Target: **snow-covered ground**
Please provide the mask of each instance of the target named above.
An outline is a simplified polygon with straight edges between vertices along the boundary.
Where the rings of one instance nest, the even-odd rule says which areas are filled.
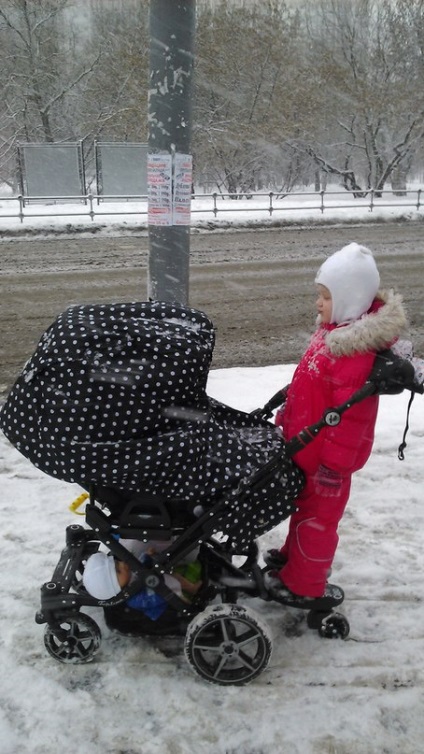
[[[274,637],[274,649],[269,668],[248,686],[227,688],[208,684],[192,673],[181,652],[182,643],[126,637],[111,633],[103,624],[101,610],[90,611],[102,628],[103,639],[100,652],[91,664],[76,666],[59,664],[44,651],[43,628],[33,621],[39,605],[39,586],[50,578],[64,542],[65,526],[80,521],[67,508],[80,491],[77,486],[57,481],[36,470],[0,435],[0,467],[2,475],[2,502],[0,506],[2,610],[0,616],[0,745],[2,754],[57,754],[62,751],[89,754],[328,754],[419,754],[424,751],[424,551],[422,545],[424,527],[423,480],[424,397],[417,396],[413,405],[405,461],[396,459],[406,417],[407,395],[382,397],[374,452],[366,468],[356,475],[348,509],[341,525],[341,540],[331,579],[343,587],[347,596],[342,607],[352,625],[349,640],[324,640],[305,626],[304,613],[257,600],[246,600],[270,626]],[[211,371],[208,389],[210,396],[247,411],[261,405],[291,378],[293,365],[279,365],[270,367]],[[261,549],[280,545],[285,529],[285,523],[261,539]]]
[[[274,649],[269,668],[246,688],[213,686],[192,674],[182,654],[182,641],[126,638],[108,631],[98,609],[90,612],[102,628],[103,643],[93,663],[77,666],[58,664],[44,651],[43,630],[33,619],[39,604],[39,586],[50,578],[64,542],[65,527],[76,520],[67,505],[82,491],[76,486],[50,479],[25,460],[0,433],[0,467],[3,494],[0,506],[0,549],[2,610],[0,616],[0,749],[3,754],[57,754],[61,751],[89,754],[338,754],[421,754],[424,750],[424,623],[423,476],[424,398],[418,395],[413,405],[405,461],[396,459],[406,417],[407,395],[382,397],[374,452],[365,469],[355,475],[350,503],[341,526],[341,540],[331,579],[343,587],[347,596],[342,607],[352,626],[348,640],[326,641],[305,626],[304,613],[257,600],[245,600],[271,627]],[[422,220],[424,210],[405,207],[354,208],[346,205],[321,212],[308,207],[305,196],[303,210],[288,209],[267,217],[265,209],[252,210],[259,200],[244,201],[249,213],[233,211],[242,205],[234,201],[216,218],[193,203],[193,225],[200,229],[215,225],[252,226],[284,220],[309,223],[407,219]],[[262,404],[292,377],[293,364],[259,368],[211,370],[208,393],[226,403],[248,411]],[[145,226],[145,215],[97,218],[60,217],[4,218],[11,206],[0,198],[0,231],[4,236],[22,229],[47,234],[62,230],[91,232],[96,224],[102,233],[118,234]],[[283,523],[259,542],[261,549],[280,545],[287,525]],[[48,211],[71,211],[70,205],[56,206]],[[30,214],[42,213],[39,204],[27,209]],[[407,198],[413,205],[417,194]]]

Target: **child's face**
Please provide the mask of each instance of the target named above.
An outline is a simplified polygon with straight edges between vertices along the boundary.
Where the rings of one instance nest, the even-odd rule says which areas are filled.
[[[331,322],[332,308],[332,299],[330,291],[324,286],[318,283],[317,287],[318,293],[317,303],[316,301],[317,310],[321,318],[321,323],[327,324]]]
[[[115,560],[115,568],[118,582],[121,589],[122,589],[129,583],[131,576],[131,571],[127,563],[123,561]]]

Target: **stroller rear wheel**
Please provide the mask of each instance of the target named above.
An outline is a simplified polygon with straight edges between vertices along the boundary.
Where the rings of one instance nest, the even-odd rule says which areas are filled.
[[[207,681],[221,685],[244,685],[256,678],[268,665],[272,650],[272,639],[268,628],[254,611],[235,604],[212,605],[192,620],[187,629],[184,651],[187,660],[192,669]]]
[[[55,624],[46,626],[44,637],[44,643],[47,650],[55,659],[63,663],[81,664],[91,661],[99,649],[101,640],[101,632],[96,622],[86,614],[77,613],[61,619]]]

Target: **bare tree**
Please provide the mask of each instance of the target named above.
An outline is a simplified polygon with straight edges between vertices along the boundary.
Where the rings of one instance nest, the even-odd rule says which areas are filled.
[[[101,57],[96,77],[90,80],[84,96],[80,102],[80,117],[85,136],[100,137],[111,140],[130,141],[147,141],[148,58],[149,48],[148,0],[128,0],[129,2],[112,4],[109,9],[100,4],[94,7],[91,16],[91,35],[86,41],[86,55],[90,50],[98,50]]]
[[[198,0],[193,145],[196,177],[236,196],[249,195],[253,190],[270,188],[285,191],[314,180],[317,190],[328,175],[358,196],[371,188],[381,192],[389,181],[398,190],[403,191],[408,171],[422,169],[424,136],[424,0],[319,0],[286,4],[285,0]],[[94,139],[141,142],[147,140],[148,50],[148,0],[0,0],[0,179],[14,183],[16,142],[83,140],[89,155]],[[77,8],[84,9],[86,23],[82,34]]]
[[[214,6],[202,7],[198,20],[194,145],[197,172],[207,172],[222,190],[239,196],[262,186],[270,172],[279,173],[277,181],[281,181],[283,167],[282,134],[288,134],[299,107],[294,107],[296,86],[292,86],[295,76],[302,77],[297,44],[299,33],[298,14],[289,10],[285,3],[274,0],[264,0],[260,3],[232,4],[224,1]]]
[[[422,83],[422,56],[418,52],[423,36],[423,0],[321,0],[314,8],[314,13],[306,14],[308,34],[311,43],[310,68],[316,86],[322,93],[322,102],[317,111],[317,129],[308,138],[298,142],[299,152],[310,154],[323,171],[340,177],[342,184],[357,195],[371,188],[379,192],[384,189],[386,182],[411,163],[411,157],[419,147],[424,135],[424,93]],[[408,42],[416,39],[415,47]]]
[[[148,13],[148,0],[129,0],[125,3],[91,4],[84,8],[86,24],[84,33],[80,34],[78,7],[74,8],[74,0],[4,0],[0,5],[0,172],[1,179],[13,183],[15,170],[15,146],[18,141],[33,142],[83,141],[86,155],[92,157],[93,139],[132,141],[147,141]]]
[[[85,81],[95,74],[99,56],[92,56],[82,60],[75,55],[75,43],[68,23],[66,28],[63,14],[70,0],[39,0],[35,3],[28,0],[3,0],[0,9],[0,65],[1,69],[0,86],[0,127],[1,131],[0,152],[0,163],[3,180],[12,180],[10,155],[17,140],[45,142],[65,140],[76,136],[72,127],[72,100]]]

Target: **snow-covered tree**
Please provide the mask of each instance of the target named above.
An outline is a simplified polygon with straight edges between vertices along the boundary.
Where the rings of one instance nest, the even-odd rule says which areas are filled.
[[[389,180],[399,180],[410,168],[414,156],[420,148],[424,134],[424,101],[422,48],[424,3],[420,0],[319,0],[311,12],[305,12],[310,43],[309,66],[316,88],[323,94],[316,112],[315,128],[302,140],[297,140],[296,147],[301,154],[307,153],[324,172],[339,178],[344,187],[357,193],[372,188],[381,192]]]
[[[298,48],[300,31],[298,15],[281,2],[264,0],[260,3],[234,4],[222,1],[201,9],[198,16],[196,68],[195,124],[194,135],[195,163],[198,175],[203,174],[224,191],[241,195],[261,187],[269,181],[274,186],[280,182],[287,158],[282,147],[285,136],[291,134],[303,105],[298,98],[300,80],[308,88]]]
[[[0,162],[2,180],[13,181],[14,165],[12,159],[15,145],[18,141],[37,142],[53,142],[79,137],[71,125],[75,97],[80,94],[87,82],[95,73],[98,60],[94,55],[80,60],[75,54],[75,41],[70,27],[64,27],[64,12],[70,0],[1,0],[0,11]]]

